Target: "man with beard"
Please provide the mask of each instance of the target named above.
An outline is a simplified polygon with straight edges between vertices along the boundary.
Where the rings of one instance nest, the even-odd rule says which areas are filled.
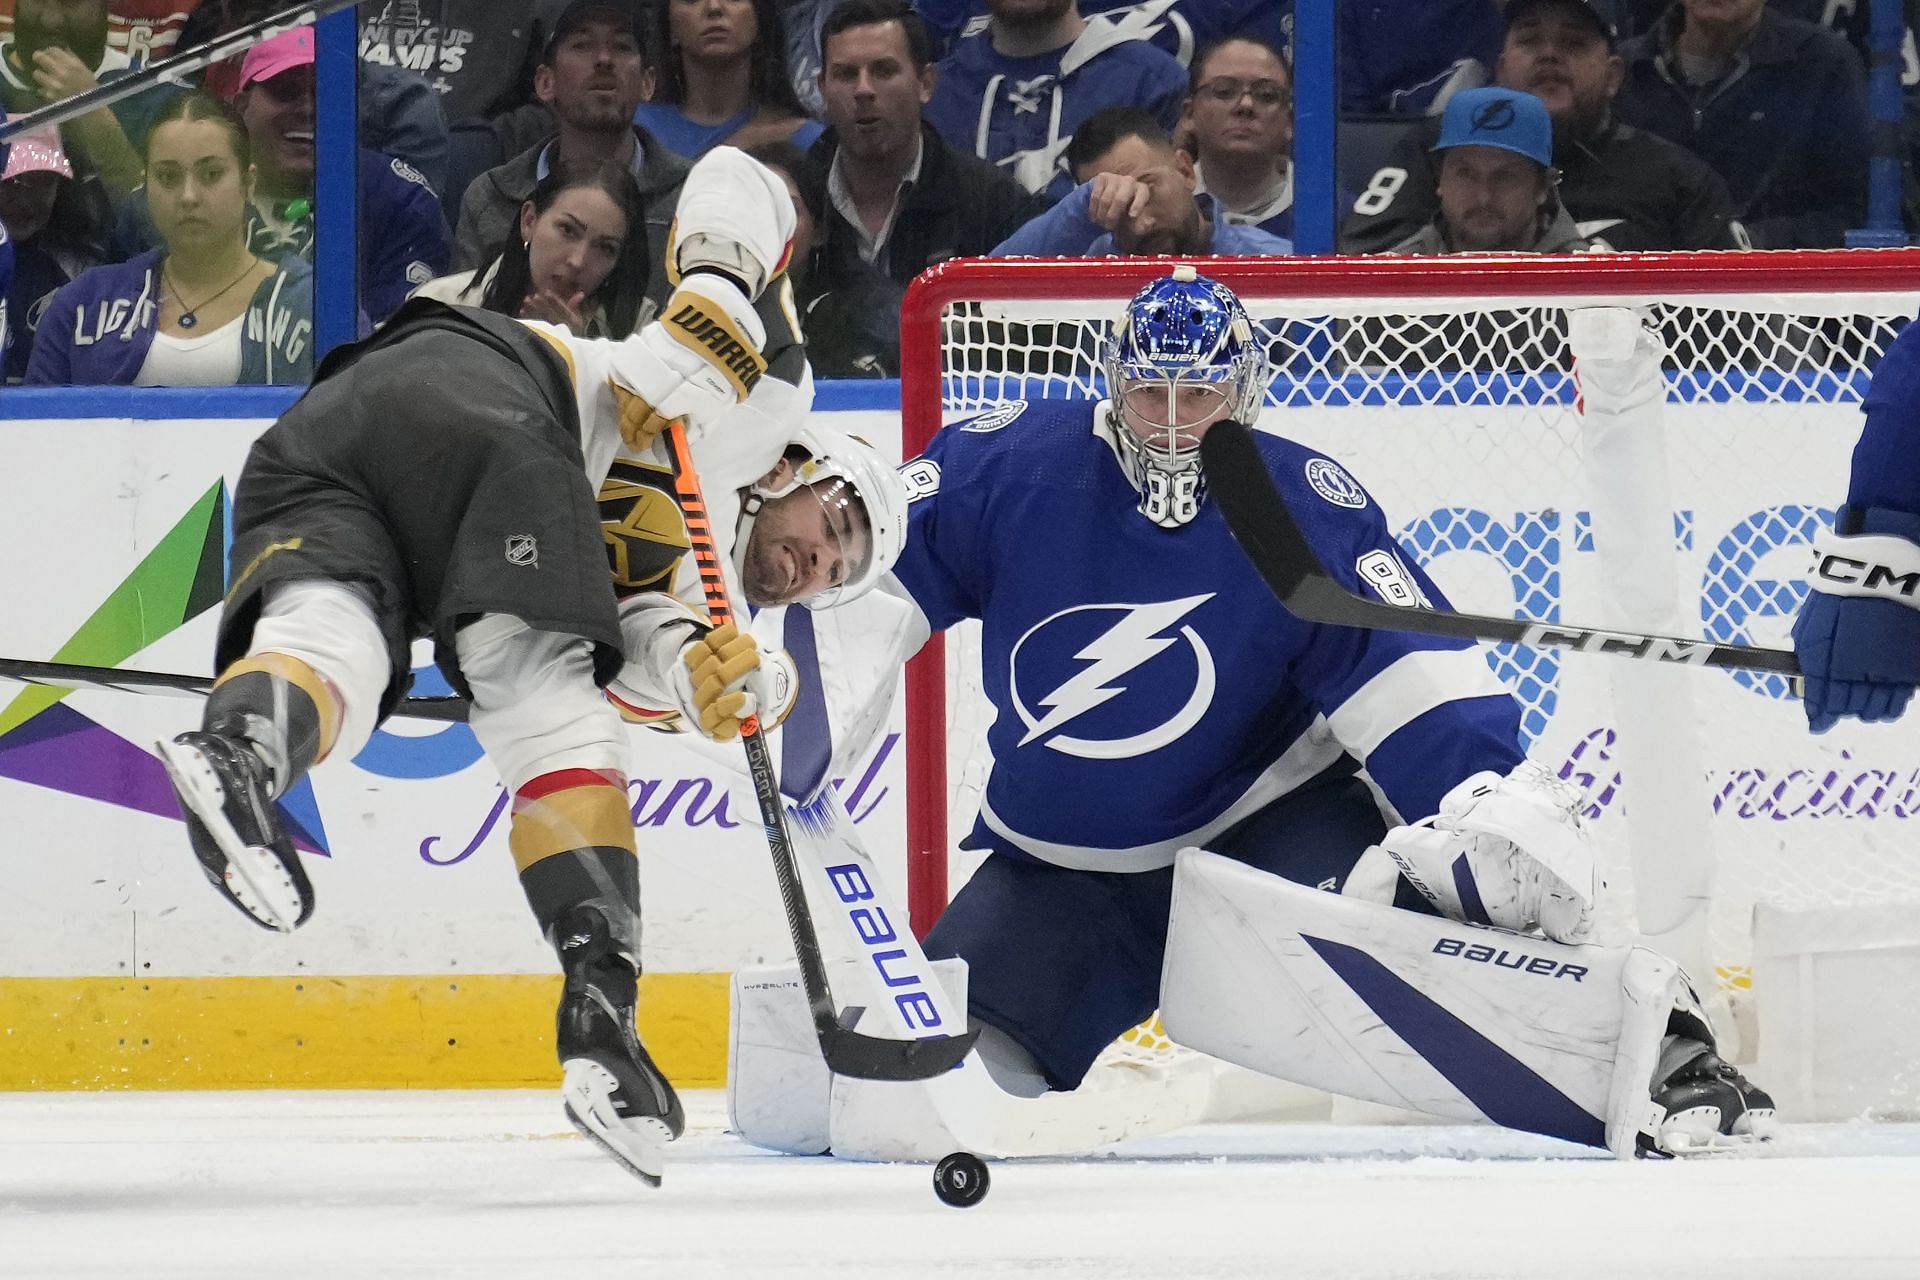
[[[454,270],[478,269],[492,260],[513,230],[520,210],[554,159],[625,162],[634,174],[646,205],[646,227],[630,229],[630,239],[642,237],[649,265],[648,300],[639,322],[644,324],[671,289],[663,262],[674,210],[688,165],[632,121],[636,107],[651,96],[652,74],[641,39],[637,5],[619,0],[572,0],[555,19],[535,74],[535,96],[553,112],[558,128],[555,135],[474,179],[461,200],[453,258]]]
[[[1552,163],[1552,124],[1542,103],[1531,95],[1495,86],[1456,94],[1445,107],[1439,140],[1434,144],[1438,175],[1435,189],[1439,210],[1431,221],[1387,251],[1396,253],[1515,252],[1576,252],[1589,250],[1559,198]]]
[[[1560,196],[1581,235],[1616,251],[1743,248],[1745,235],[1732,220],[1732,200],[1722,179],[1703,161],[1676,143],[1619,122],[1612,107],[1625,75],[1612,22],[1588,0],[1513,0],[1495,78],[1500,86],[1532,94],[1543,102],[1554,125],[1553,163],[1560,173]],[[1437,211],[1432,150],[1440,125],[1433,119],[1402,138],[1359,195],[1343,230],[1342,247],[1351,252],[1379,252],[1403,240]]]
[[[997,246],[991,256],[1232,255],[1251,256],[1292,254],[1292,242],[1251,226],[1229,221],[1215,197],[1197,195],[1193,161],[1174,145],[1149,112],[1133,107],[1111,107],[1096,113],[1082,124],[1067,151],[1067,162],[1078,185],[1062,201]]]
[[[810,159],[824,174],[828,205],[820,230],[818,274],[836,280],[861,278],[872,267],[892,283],[890,306],[895,311],[908,283],[926,268],[949,258],[983,256],[1047,206],[992,164],[949,146],[921,117],[934,85],[927,31],[905,0],[845,0],[835,8],[824,29],[824,67],[820,79],[829,130],[811,149]],[[897,347],[887,373],[897,374]]]

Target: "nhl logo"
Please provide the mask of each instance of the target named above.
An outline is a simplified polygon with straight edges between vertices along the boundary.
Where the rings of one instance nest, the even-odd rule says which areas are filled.
[[[520,567],[538,567],[538,552],[537,541],[533,535],[526,534],[508,535],[505,545],[505,557],[510,564]]]

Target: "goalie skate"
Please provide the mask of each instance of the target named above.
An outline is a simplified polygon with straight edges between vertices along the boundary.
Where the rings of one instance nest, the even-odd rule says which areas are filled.
[[[662,1179],[665,1146],[684,1132],[684,1112],[672,1086],[651,1060],[634,1031],[634,1010],[617,1005],[595,986],[576,987],[571,978],[559,1012],[558,1047],[564,1073],[562,1089],[565,1114],[575,1128],[647,1184],[658,1187]]]
[[[192,847],[210,883],[256,924],[289,933],[310,918],[314,905],[313,888],[275,813],[267,767],[244,742],[213,733],[187,732],[156,747],[180,804]]]
[[[1709,1049],[1704,1049],[1672,1074],[1655,1093],[1654,1101],[1664,1114],[1654,1130],[1654,1145],[1658,1154],[1676,1156],[1729,1153],[1749,1149],[1778,1135],[1773,1099]]]

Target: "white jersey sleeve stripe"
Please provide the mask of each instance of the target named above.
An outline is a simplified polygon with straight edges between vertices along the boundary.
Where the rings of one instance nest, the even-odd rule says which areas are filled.
[[[1492,673],[1479,647],[1451,650],[1418,650],[1405,654],[1378,672],[1328,715],[1328,722],[1339,741],[1363,762],[1393,734],[1421,716],[1448,703],[1476,697],[1505,695],[1506,689]]]

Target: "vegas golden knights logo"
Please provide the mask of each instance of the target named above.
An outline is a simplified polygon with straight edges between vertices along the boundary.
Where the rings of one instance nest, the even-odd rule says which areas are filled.
[[[619,593],[670,588],[675,569],[691,547],[684,517],[672,491],[672,475],[669,467],[623,459],[615,462],[599,492],[598,503],[614,585]]]

